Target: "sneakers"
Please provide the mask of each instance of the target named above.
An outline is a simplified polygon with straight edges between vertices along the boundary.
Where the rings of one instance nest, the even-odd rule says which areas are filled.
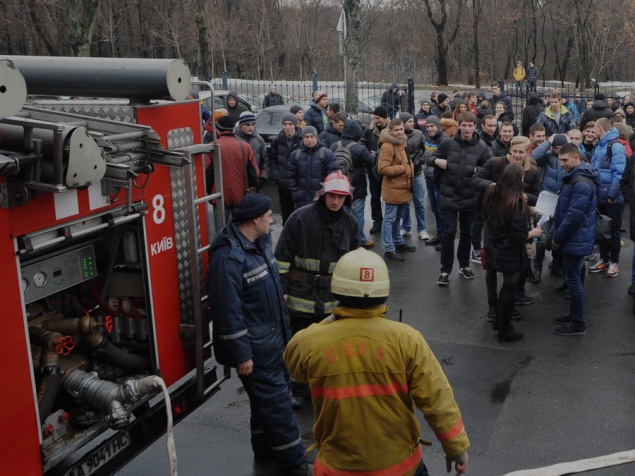
[[[470,261],[473,263],[478,264],[482,264],[481,257],[482,259],[482,253],[481,249],[477,249],[479,250],[473,250],[471,253],[471,257]]]
[[[459,268],[459,273],[464,276],[464,278],[468,279],[472,279],[474,278],[474,274],[472,270],[468,267],[463,267],[465,268]]]
[[[374,246],[375,242],[371,240],[368,240],[361,243],[361,246],[365,248],[370,248]]]
[[[411,230],[400,229],[400,235],[403,236],[411,236],[412,234]]]
[[[528,305],[533,304],[534,300],[534,299],[530,297],[523,293],[516,293],[515,300],[515,304],[518,305]]]
[[[519,311],[514,307],[512,313],[512,319],[515,320],[521,320],[522,318],[522,317]]]
[[[441,286],[447,286],[449,283],[449,274],[447,273],[441,273],[437,281],[437,284]]]
[[[535,284],[539,284],[541,281],[541,277],[542,271],[541,269],[533,268],[531,277],[530,279],[531,283]]]
[[[611,262],[609,265],[608,269],[606,272],[606,277],[609,278],[616,278],[619,272],[618,265],[619,264]]]
[[[405,261],[405,258],[400,254],[395,251],[389,251],[385,252],[384,257],[389,260],[401,261]]]
[[[597,262],[597,263],[589,268],[589,273],[595,273],[604,272],[608,270],[610,265],[608,262],[600,261]]]
[[[628,294],[634,296],[635,296],[635,283],[634,283],[632,284],[631,284],[628,290]]]
[[[586,326],[584,322],[578,322],[570,321],[569,323],[560,326],[555,329],[554,332],[557,335],[565,336],[569,336],[586,335]]]
[[[430,239],[429,235],[428,235],[427,231],[424,230],[418,233],[418,235],[419,239],[425,241],[429,241]]]
[[[435,236],[427,241],[426,241],[425,245],[431,246],[435,246],[441,243],[441,236],[437,235],[435,235]]]
[[[414,252],[416,251],[416,247],[414,246],[408,245],[404,243],[395,246],[396,250],[403,252]]]
[[[564,315],[566,316],[555,317],[552,321],[556,324],[564,325],[569,324],[572,320],[570,315]]]
[[[376,234],[381,233],[382,223],[381,221],[377,222],[374,222],[374,223],[370,230],[369,229],[370,234]]]
[[[585,256],[585,261],[592,261],[596,258],[596,254],[595,250],[589,255]]]
[[[437,244],[435,247],[435,251],[440,251],[442,250],[442,246],[441,243]],[[428,244],[427,242],[426,244]]]

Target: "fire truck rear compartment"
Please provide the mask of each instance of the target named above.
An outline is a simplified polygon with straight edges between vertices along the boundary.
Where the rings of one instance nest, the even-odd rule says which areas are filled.
[[[134,418],[132,413],[155,393],[154,387],[143,384],[143,378],[157,373],[151,326],[149,322],[147,268],[143,251],[141,219],[85,235],[21,259],[21,275],[39,414],[45,460],[54,464],[109,428],[122,429]]]

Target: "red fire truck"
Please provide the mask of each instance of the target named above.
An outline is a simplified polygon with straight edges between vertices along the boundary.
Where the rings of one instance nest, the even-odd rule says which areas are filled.
[[[170,409],[176,423],[212,396],[229,374],[228,369],[217,369],[212,356],[203,277],[210,233],[203,171],[210,153],[219,167],[217,145],[201,145],[201,118],[198,100],[187,100],[191,85],[189,68],[180,60],[23,57],[0,57],[0,259],[2,274],[0,297],[6,351],[2,364],[4,379],[0,410],[0,475],[73,475],[111,474],[166,432]],[[27,101],[27,95],[52,97],[56,100]],[[161,391],[162,381],[169,390],[169,401]]]

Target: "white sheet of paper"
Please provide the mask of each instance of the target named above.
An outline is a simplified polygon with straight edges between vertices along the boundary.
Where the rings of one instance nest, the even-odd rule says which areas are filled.
[[[538,213],[542,213],[544,215],[552,215],[555,211],[558,199],[558,195],[547,191],[541,191],[538,198],[535,208]]]

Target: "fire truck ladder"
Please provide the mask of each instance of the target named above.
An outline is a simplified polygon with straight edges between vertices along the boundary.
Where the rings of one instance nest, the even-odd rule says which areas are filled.
[[[188,227],[189,261],[189,270],[192,282],[193,309],[194,321],[193,325],[183,321],[179,327],[179,333],[187,344],[193,335],[196,360],[197,390],[200,399],[219,390],[221,384],[232,376],[230,366],[224,366],[223,376],[210,385],[206,385],[205,376],[206,355],[211,355],[212,340],[210,336],[210,327],[206,312],[208,299],[203,280],[203,254],[209,250],[211,245],[201,246],[201,235],[199,215],[200,211],[207,202],[216,199],[217,203],[216,211],[219,230],[224,224],[224,209],[222,197],[222,185],[221,154],[220,148],[216,143],[187,146],[176,150],[184,155],[186,164],[184,168],[184,179],[186,194]],[[208,193],[202,197],[197,197],[196,186],[195,161],[199,159],[201,170],[205,169],[205,154],[211,154],[214,171],[215,193]],[[212,236],[210,220],[207,220],[207,237]]]

